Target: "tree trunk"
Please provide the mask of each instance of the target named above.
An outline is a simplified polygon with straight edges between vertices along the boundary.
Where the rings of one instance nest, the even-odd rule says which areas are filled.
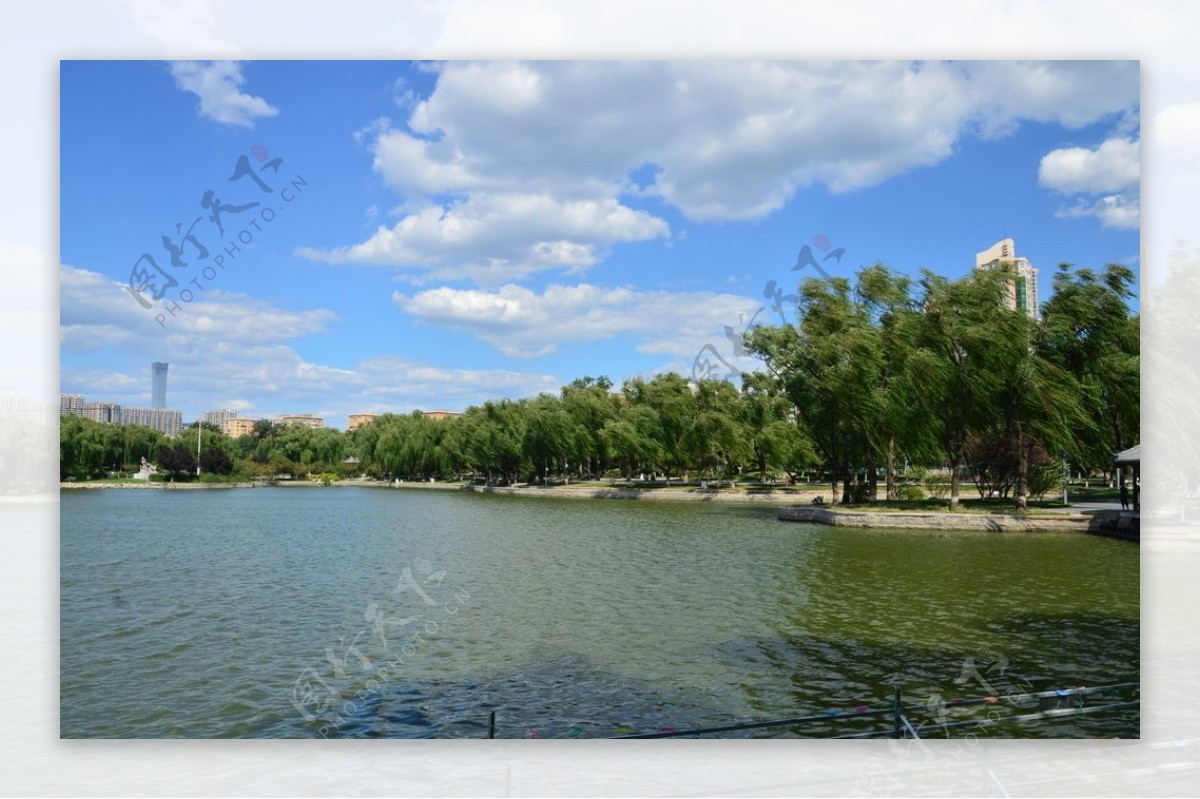
[[[852,501],[851,489],[852,483],[852,476],[847,468],[843,473],[843,489],[842,504],[850,504]]]
[[[954,511],[958,509],[960,500],[960,493],[959,470],[958,458],[952,458],[950,466],[951,470],[951,483],[950,510]]]
[[[1016,493],[1016,509],[1022,512],[1027,510],[1027,495],[1028,459],[1023,437],[1022,427],[1019,420],[1016,424],[1016,438],[1018,462]]]
[[[866,461],[868,490],[866,497],[868,502],[874,504],[878,499],[878,478],[876,464],[876,454],[873,448],[868,448]]]
[[[895,442],[894,436],[889,438],[886,460],[886,500],[893,501],[897,499],[895,481]]]

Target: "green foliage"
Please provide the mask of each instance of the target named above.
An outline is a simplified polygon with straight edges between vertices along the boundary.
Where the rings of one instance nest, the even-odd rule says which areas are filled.
[[[1047,460],[1030,464],[1027,481],[1029,495],[1035,499],[1041,499],[1052,490],[1061,489],[1062,483],[1063,471],[1061,462],[1052,460]]]
[[[163,434],[150,428],[133,425],[117,425],[96,423],[76,416],[67,415],[60,418],[60,479],[85,480],[103,476],[109,471],[138,471],[142,457],[153,463],[159,448],[168,440]]]
[[[234,469],[234,462],[223,449],[213,447],[202,452],[199,460],[202,473],[222,475],[230,475]]]
[[[957,281],[926,272],[915,282],[874,263],[853,279],[807,280],[800,287],[796,324],[754,327],[746,336],[746,348],[763,360],[766,370],[745,373],[740,389],[725,381],[689,381],[674,373],[627,380],[616,393],[608,377],[581,377],[564,386],[558,395],[488,401],[444,422],[419,414],[384,414],[350,432],[258,421],[251,434],[235,440],[207,428],[190,427],[172,442],[156,431],[63,418],[60,429],[60,476],[85,480],[113,471],[134,471],[143,456],[181,480],[193,475],[199,442],[202,474],[245,477],[368,476],[384,479],[479,479],[493,483],[648,475],[687,478],[772,479],[782,471],[791,479],[815,469],[844,501],[876,501],[880,474],[899,500],[924,498],[922,488],[898,480],[899,463],[908,463],[908,479],[958,503],[960,474],[969,474],[984,495],[1040,496],[1054,487],[1064,456],[1085,469],[1108,468],[1111,453],[1137,442],[1139,405],[1138,318],[1126,309],[1133,273],[1113,264],[1100,273],[1062,266],[1040,325],[1004,306],[1013,275],[1005,268],[975,272]],[[949,475],[931,480],[924,467],[950,467]]]
[[[949,492],[952,508],[958,505],[961,468],[967,466],[982,494],[1011,492],[1021,508],[1029,495],[1048,491],[1049,464],[1065,456],[1089,469],[1109,469],[1112,452],[1136,442],[1138,405],[1138,321],[1125,306],[1133,274],[1120,266],[1108,265],[1102,277],[1063,266],[1041,325],[1004,305],[1014,277],[1011,266],[977,271],[955,282],[925,270],[918,285],[876,264],[860,271],[856,281],[810,279],[802,285],[797,324],[753,330],[747,348],[764,359],[774,386],[746,385],[758,395],[778,389],[792,403],[801,429],[831,481],[842,480],[844,501],[864,495],[853,474],[866,474],[868,500],[874,496],[872,482],[881,464],[892,480],[898,456],[917,464],[950,466],[949,486],[930,485],[933,494]]]
[[[169,475],[173,480],[190,480],[196,473],[197,462],[193,450],[176,442],[176,445],[160,448],[157,458],[158,467]]]

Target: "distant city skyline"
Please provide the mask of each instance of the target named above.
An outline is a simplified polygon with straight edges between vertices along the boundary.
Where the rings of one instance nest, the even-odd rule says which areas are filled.
[[[757,367],[735,344],[745,324],[786,320],[797,282],[822,273],[847,278],[876,260],[914,277],[924,267],[954,279],[972,272],[972,254],[1011,236],[1038,272],[1025,294],[1027,304],[1046,298],[1058,262],[1097,268],[1114,261],[1139,271],[1140,77],[1137,61],[1057,62],[296,62],[189,63],[64,61],[61,70],[61,389],[136,407],[147,405],[145,364],[170,363],[170,402],[192,420],[216,408],[256,417],[309,413],[342,427],[350,414],[467,407],[491,399],[529,397],[587,375],[622,380],[669,370],[691,377],[700,358],[724,375]],[[123,187],[119,202],[96,203],[115,186]],[[812,268],[792,269],[807,251]]]

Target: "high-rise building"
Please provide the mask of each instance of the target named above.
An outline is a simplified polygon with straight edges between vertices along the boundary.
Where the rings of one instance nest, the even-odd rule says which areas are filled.
[[[91,402],[83,404],[83,418],[100,423],[123,424],[123,409],[119,404],[108,402]]]
[[[1040,319],[1037,284],[1038,270],[1032,266],[1026,258],[1016,256],[1014,240],[1006,237],[976,255],[976,269],[993,269],[1003,265],[1010,266],[1016,279],[1007,289],[1006,305],[1011,309],[1025,314],[1035,320]]]
[[[156,408],[122,407],[120,422],[124,424],[134,424],[152,428],[160,431],[169,436],[178,435],[182,428],[182,415],[180,410],[172,410]]]
[[[166,409],[166,398],[167,376],[169,364],[160,362],[152,362],[152,397],[151,406],[155,408]]]
[[[83,410],[85,403],[83,394],[72,394],[62,393],[60,396],[60,415],[70,415],[83,416]]]
[[[201,422],[209,424],[223,430],[225,423],[232,419],[237,418],[237,411],[228,409],[219,409],[203,413]]]
[[[86,402],[84,396],[79,394],[60,394],[60,415],[76,415],[96,422],[110,424],[128,424],[146,426],[160,431],[169,436],[177,436],[182,428],[182,411],[157,408],[130,407],[110,402]]]

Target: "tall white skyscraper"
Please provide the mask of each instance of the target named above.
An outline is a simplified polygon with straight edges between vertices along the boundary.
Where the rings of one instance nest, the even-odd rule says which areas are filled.
[[[153,408],[166,409],[166,398],[167,376],[169,364],[160,362],[152,362],[152,398],[151,405]]]

